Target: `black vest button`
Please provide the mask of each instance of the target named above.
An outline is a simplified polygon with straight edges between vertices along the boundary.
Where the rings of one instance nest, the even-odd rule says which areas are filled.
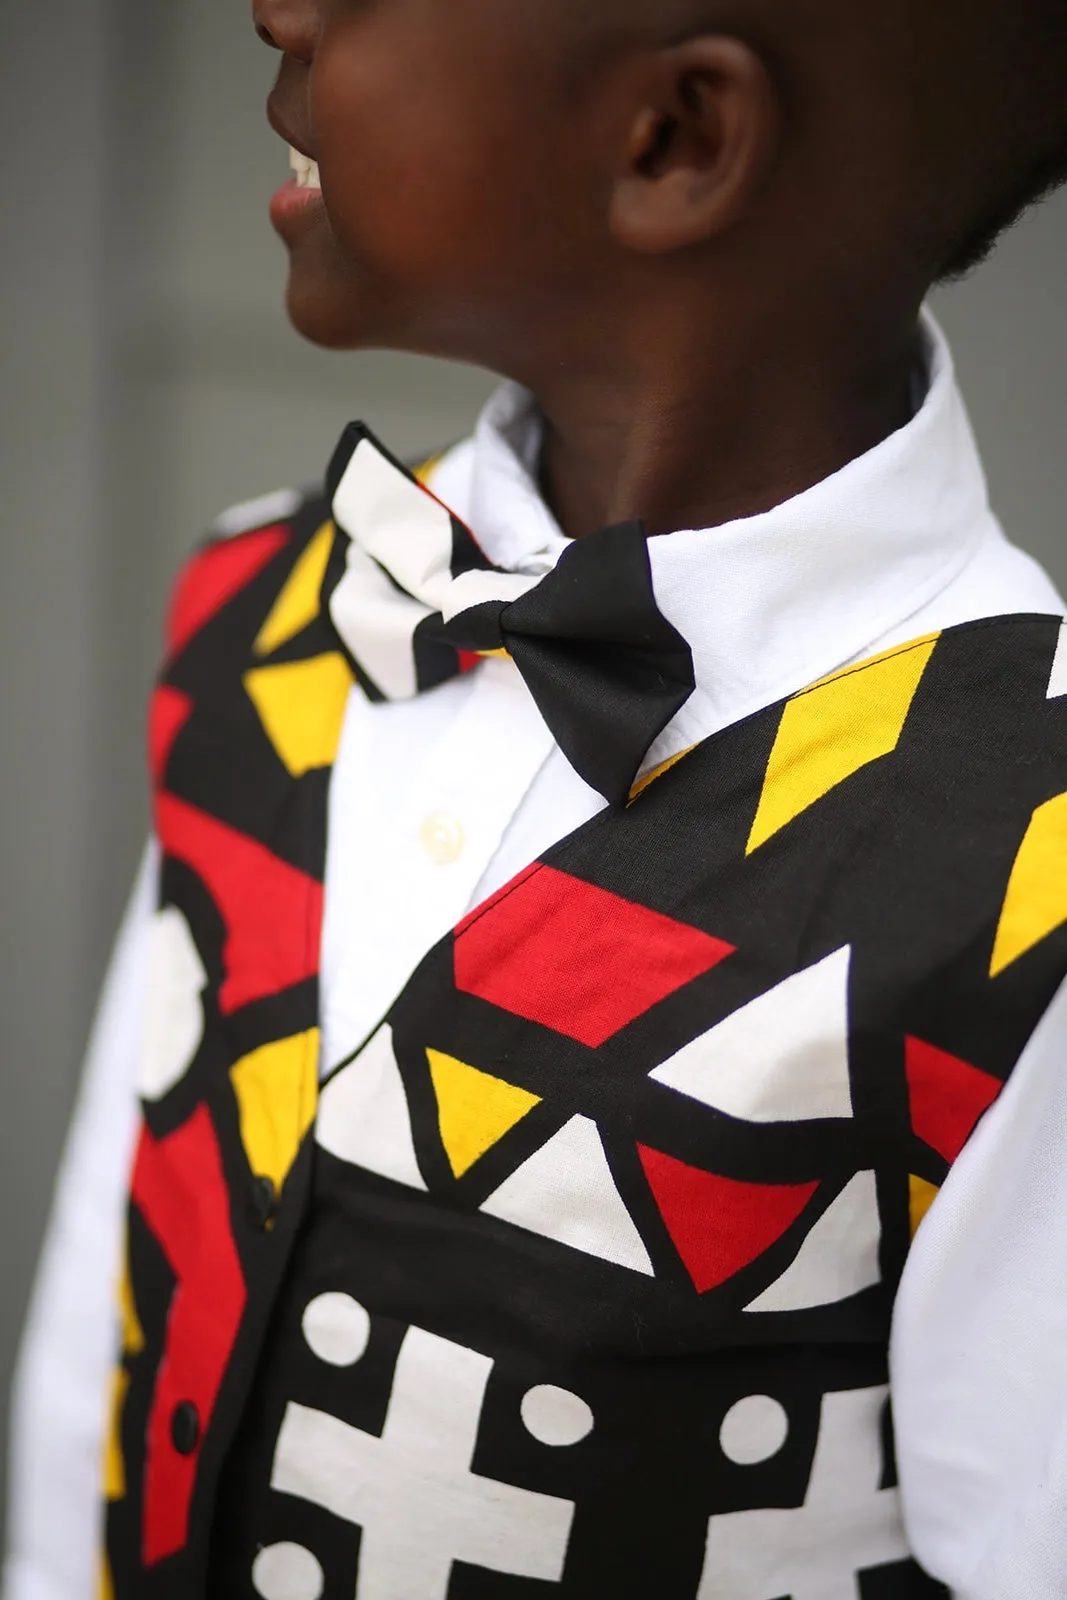
[[[256,1224],[264,1229],[273,1222],[277,1209],[277,1192],[273,1181],[268,1176],[257,1176],[253,1181],[251,1188],[252,1209]]]
[[[171,1421],[171,1435],[173,1446],[178,1453],[184,1456],[191,1455],[196,1449],[200,1435],[200,1420],[197,1408],[191,1401],[183,1401],[175,1407]]]

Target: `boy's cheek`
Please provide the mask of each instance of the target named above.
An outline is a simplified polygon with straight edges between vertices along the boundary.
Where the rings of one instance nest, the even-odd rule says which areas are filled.
[[[414,38],[407,38],[402,21],[392,21],[389,7],[373,7],[366,14],[344,14],[326,32],[311,74],[311,126],[331,224],[340,244],[355,263],[375,263],[399,279],[426,280],[434,269],[447,279],[461,264],[469,271],[511,249],[519,260],[529,246],[537,247],[537,210],[566,206],[567,173],[575,157],[566,155],[565,131],[544,110],[554,97],[548,84],[523,82],[530,73],[503,51],[476,38],[463,49],[453,27],[422,25]]]
[[[314,341],[342,349],[372,343],[482,360],[491,326],[527,314],[532,303],[550,295],[558,306],[573,268],[577,240],[590,238],[588,184],[576,167],[565,117],[545,118],[543,105],[554,96],[533,65],[535,83],[516,81],[514,65],[482,41],[460,51],[453,30],[424,24],[417,39],[404,42],[398,19],[413,0],[396,0],[396,10],[380,6],[337,13],[323,36],[307,85],[312,153],[319,163],[325,209],[321,222],[290,240],[289,314],[299,330]]]

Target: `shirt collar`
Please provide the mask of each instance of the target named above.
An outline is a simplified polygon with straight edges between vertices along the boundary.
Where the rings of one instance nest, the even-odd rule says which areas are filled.
[[[657,602],[693,649],[698,689],[649,757],[654,761],[868,653],[874,644],[951,584],[996,526],[989,506],[985,479],[946,340],[929,313],[923,323],[929,378],[924,400],[907,425],[821,483],[765,513],[707,529],[683,530],[649,539],[649,550]],[[541,421],[530,393],[507,383],[491,399],[475,429],[466,516],[490,558],[505,569],[538,573],[550,570],[567,542],[535,485]]]

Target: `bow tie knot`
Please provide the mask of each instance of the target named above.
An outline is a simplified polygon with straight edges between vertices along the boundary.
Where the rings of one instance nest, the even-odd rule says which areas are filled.
[[[639,521],[608,527],[569,545],[554,569],[542,577],[502,572],[487,559],[469,529],[388,453],[360,423],[347,428],[330,467],[328,489],[345,564],[328,603],[335,628],[366,691],[375,698],[402,699],[447,680],[487,655],[506,652],[525,681],[559,746],[580,775],[614,805],[624,803],[650,745],[692,693],[694,680],[690,647],[655,604],[645,531]]]

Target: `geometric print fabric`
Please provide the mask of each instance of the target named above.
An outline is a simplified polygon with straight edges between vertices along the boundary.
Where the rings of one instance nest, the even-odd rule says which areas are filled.
[[[204,596],[187,578],[158,721],[165,927],[178,955],[170,1004],[184,1020],[146,1108],[145,1153],[199,1127],[227,1200],[195,1227],[228,1217],[230,1307],[207,1341],[213,1367],[188,1372],[182,1397],[158,1388],[173,1321],[203,1314],[189,1255],[149,1200],[131,1211],[132,1291],[111,1486],[109,1553],[116,1594],[349,1595],[449,1600],[539,1592],[747,1600],[936,1594],[907,1557],[898,1519],[885,1391],[888,1321],[921,1186],[933,1191],[1009,1072],[1067,967],[1065,939],[1056,921],[991,979],[996,930],[1034,813],[1067,788],[1065,706],[1047,698],[1058,625],[1027,617],[955,629],[915,648],[908,678],[874,666],[867,681],[868,753],[842,750],[782,801],[782,777],[812,745],[787,702],[697,747],[624,809],[570,837],[430,953],[372,1039],[317,1092],[315,983],[330,734],[291,735],[288,700],[264,709],[246,675],[338,653],[322,600],[340,573],[319,505],[212,562]],[[174,1481],[184,1487],[162,1520],[145,1485]]]
[[[542,1097],[426,1046],[407,1068],[410,1092],[397,1059],[392,1028],[388,1025],[324,1087],[316,1135],[319,1145],[345,1161],[425,1192],[443,1149],[453,1179],[463,1179],[544,1101]],[[620,1196],[595,1121],[580,1113],[559,1124],[542,1124],[550,1134],[480,1198],[480,1212],[642,1273],[655,1273],[646,1248]],[[733,1276],[785,1236],[820,1188],[818,1181],[795,1184],[748,1182],[706,1171],[639,1144],[635,1150],[655,1207],[696,1287],[704,1292]],[[873,1174],[858,1174],[812,1231],[802,1262],[788,1270],[790,1307],[818,1306],[877,1283],[878,1216]],[[808,988],[796,1013],[801,1070],[792,1075],[793,1097],[788,1109],[793,1124],[826,1116],[826,1074],[819,1071],[818,1030]],[[847,973],[847,962],[834,957],[811,969],[828,998],[823,1056],[839,1074],[838,1057],[844,1052],[844,1094],[832,1108],[850,1114],[843,998],[836,981],[826,986],[823,973]],[[767,1105],[760,1079],[780,1076],[780,1059],[766,1050],[759,998],[734,1015],[752,1027],[754,1047],[745,1053],[743,1036],[723,1078],[729,1083],[733,1060],[750,1066],[749,1087],[755,1106]],[[432,1106],[421,1163],[413,1127],[412,1103]],[[821,1280],[828,1284],[824,1298],[795,1299]],[[777,1010],[789,980],[767,996]],[[674,1072],[665,1080],[684,1095],[693,1091],[673,1081]],[[767,1307],[775,1303],[771,1285],[762,1297]],[[663,1069],[655,1069],[649,1080],[664,1079]]]
[[[750,854],[801,813],[862,768],[895,750],[936,643],[936,635],[911,643],[829,677],[793,698],[785,708],[768,765],[760,801],[747,846]]]
[[[502,1215],[494,1197],[567,1146],[571,1128],[596,1128],[604,1160],[574,1162],[583,1174],[606,1171],[640,1233],[653,1273],[623,1261],[614,1246],[576,1245],[605,1272],[627,1268],[627,1304],[648,1308],[656,1283],[694,1296],[690,1337],[737,1341],[743,1328],[796,1328],[798,1316],[828,1339],[878,1325],[891,1303],[885,1284],[897,1276],[909,1233],[910,1164],[939,1177],[1002,1082],[987,1051],[982,1068],[920,1037],[933,1031],[922,978],[916,984],[915,1033],[895,1037],[892,1080],[882,1068],[879,1096],[871,1094],[872,933],[862,863],[855,900],[817,956],[775,975],[722,900],[707,932],[731,948],[730,954],[664,999],[654,1030],[643,1011],[594,1047],[574,1036],[558,1075],[539,1065],[563,1046],[545,1035],[546,1024],[498,1003],[491,1021],[468,968],[457,984],[456,939],[430,957],[390,1017],[408,1144],[416,1154],[423,1194],[466,1215],[505,1220],[536,1236],[528,1262],[539,1261],[535,1207],[520,1220]],[[702,1560],[676,1593],[758,1595],[857,1593],[860,1573],[879,1571],[887,1594],[935,1593],[908,1560],[896,1499],[878,1441],[884,1440],[884,1376],[820,1395],[824,1437],[782,1511],[726,1510],[705,1520]],[[447,1158],[427,1052],[441,1052],[528,1098],[519,1116],[460,1173]],[[606,1077],[618,1070],[635,1100],[614,1116],[601,1083],[586,1097],[575,1086],[584,1052],[593,1050]],[[575,1185],[559,1171],[554,1183],[542,1178],[544,1246],[566,1244],[554,1204]],[[738,1256],[716,1263],[713,1235],[731,1188],[744,1197],[725,1232]],[[884,1154],[885,1084],[896,1082],[899,1152],[890,1163]],[[621,1129],[650,1114],[655,1087],[658,1143],[627,1140]],[[594,876],[580,849],[550,856],[552,872]],[[324,1190],[358,1190],[358,1173],[328,1166],[319,1177]],[[703,1158],[681,1131],[696,1110],[707,1113]],[[509,959],[509,930],[492,939],[492,907],[481,912],[496,963]],[[1010,864],[1017,815],[999,843],[1000,893]],[[996,913],[996,876],[991,872],[985,914],[991,948]],[[695,1248],[677,1219],[703,1216]],[[465,1594],[463,1564],[452,1569],[447,1594]],[[563,1587],[581,1550],[577,1515]],[[930,1102],[952,1132],[932,1137]],[[692,1202],[703,1181],[715,1186],[705,1210]],[[496,1234],[498,1249],[521,1251],[517,1236]],[[688,1320],[675,1301],[674,1338]],[[790,1364],[776,1355],[766,1365],[780,1375]],[[612,1593],[642,1593],[622,1577]],[[686,1059],[696,1062],[689,1077],[673,1081]],[[675,912],[664,895],[655,909],[664,917]],[[663,1172],[676,1182],[677,1216]],[[558,1292],[564,1269],[557,1254],[553,1279]],[[842,1176],[841,1157],[850,1148],[851,1174]],[[603,885],[621,895],[617,871]],[[1004,1068],[1013,1044],[1003,1028]],[[359,1073],[359,1056],[338,1074]],[[788,1182],[767,1183],[773,1167]],[[573,1369],[553,1373],[565,1385]]]
[[[690,1085],[670,1082],[672,1072],[660,1068],[684,1058],[686,1050],[699,1050],[697,1082],[714,1081],[717,1047],[733,1023],[737,1048],[722,1051],[719,1093],[702,1092],[694,1097],[719,1119],[718,1131],[723,1136],[722,1113],[736,1121],[748,1110],[749,1129],[728,1128],[735,1164],[741,1149],[756,1150],[761,1126],[780,1152],[775,1164],[792,1169],[789,1183],[767,1184],[767,1158],[752,1161],[750,1171],[763,1167],[762,1181],[736,1173],[715,1173],[706,1155],[701,1163],[683,1160],[680,1144],[672,1151],[637,1142],[637,1164],[632,1163],[633,1145],[619,1139],[619,1125],[637,1116],[613,1118],[602,1099],[584,1100],[572,1086],[554,1116],[547,1078],[537,1068],[546,1024],[523,1015],[518,1007],[496,1006],[513,1020],[490,1025],[483,1006],[477,1008],[477,1032],[469,997],[489,1004],[466,967],[459,986],[455,950],[464,933],[462,925],[449,947],[432,954],[389,1020],[395,1043],[396,1080],[405,1092],[393,1105],[403,1118],[406,1145],[414,1154],[420,1190],[442,1203],[447,1194],[463,1216],[488,1216],[539,1236],[548,1245],[562,1245],[600,1259],[602,1270],[627,1269],[631,1304],[638,1283],[649,1280],[679,1289],[683,1271],[691,1294],[707,1299],[739,1282],[719,1313],[724,1322],[741,1317],[741,1327],[774,1327],[776,1318],[808,1317],[810,1327],[838,1328],[875,1326],[891,1301],[884,1297],[885,1278],[897,1276],[910,1229],[907,1210],[916,1179],[904,1170],[910,1163],[934,1172],[931,1156],[949,1162],[1003,1081],[997,1075],[908,1035],[898,1038],[895,1053],[901,1130],[898,1163],[891,1169],[877,1158],[878,1135],[871,1126],[878,1109],[871,1106],[864,1069],[872,1054],[862,1028],[856,1041],[854,1009],[865,1022],[869,1004],[863,986],[869,982],[870,936],[841,945],[815,960],[798,963],[795,971],[751,994],[740,981],[735,990],[739,1002],[703,1031],[689,1038],[694,1023],[682,1024],[682,998],[691,1003],[694,983],[703,980],[705,994],[710,994],[714,976],[744,963],[748,950],[733,921],[723,922],[733,953],[674,993],[682,1039],[671,1053],[658,1044],[652,1053],[668,1060],[635,1073],[636,1042],[619,1036],[641,1021],[644,1011],[598,1046],[583,1045],[575,1029],[566,1029],[576,1047],[567,1060],[572,1066],[584,1050],[594,1048],[608,1072],[613,1062],[630,1070],[630,1082],[641,1084],[644,1097],[658,1079],[674,1098],[694,1098]],[[792,1583],[797,1593],[856,1593],[857,1572],[878,1568],[890,1593],[934,1593],[908,1560],[894,1494],[882,1458],[873,1456],[883,1432],[879,1417],[886,1393],[880,1382],[866,1389],[842,1390],[841,1404],[826,1390],[822,1401],[829,1429],[820,1470],[814,1457],[797,1495],[795,1517],[768,1512],[765,1528],[755,1512],[725,1513],[708,1521],[704,1563],[689,1587],[677,1593],[734,1593],[733,1586],[723,1586],[725,1573],[739,1594],[764,1594],[772,1600],[781,1591],[781,1575],[793,1561]],[[521,1117],[505,1119],[497,1143],[487,1140],[469,1165],[448,1160],[439,1095],[427,1062],[443,1056],[454,1062],[479,1064],[469,1070],[523,1098]],[[648,1265],[620,1250],[610,1225],[599,1242],[574,1223],[590,1211],[589,1186],[609,1175],[613,1191],[602,1186],[597,1207],[602,1218],[611,1218],[620,1198],[639,1230]],[[818,1179],[800,1171],[788,1155],[788,1143],[799,1147],[802,1138],[810,1156],[822,1143],[827,1167],[836,1166],[845,1141],[866,1151],[871,1167],[857,1167],[844,1183],[840,1176]],[[839,1489],[830,1493],[827,1463],[839,1450],[834,1471],[856,1497],[845,1519],[834,1508],[845,1503]],[[358,1176],[343,1169],[326,1168],[321,1175],[323,1190],[358,1188]],[[496,963],[509,959],[508,934],[492,939],[492,906],[480,910]],[[597,1135],[596,1141],[572,1144],[582,1155],[551,1177],[551,1162],[567,1160],[575,1128],[582,1127]],[[729,1214],[729,1226],[723,1229],[737,1255],[724,1263],[716,1258],[714,1228]],[[496,1196],[522,1186],[528,1196],[523,1216],[498,1203]],[[570,1232],[559,1224],[560,1196],[575,1206]],[[462,1565],[451,1570],[449,1594],[463,1594]],[[928,1105],[941,1106],[934,1121],[952,1132],[933,1136]],[[735,1216],[723,1201],[733,1191],[743,1197]],[[337,1075],[359,1078],[359,1055]],[[553,872],[562,875],[567,865],[560,851],[551,862]],[[710,1184],[713,1195],[701,1211],[700,1184]],[[985,911],[992,939],[995,891]],[[696,1214],[695,1244],[679,1218],[691,1221]],[[514,1044],[523,1023],[535,1023],[523,1032],[524,1051]],[[914,1137],[925,1153],[918,1161],[908,1138]],[[1002,864],[1011,855],[1006,832],[1001,851]],[[641,1593],[621,1580],[617,1593]],[[789,1073],[790,1042],[799,1070]],[[847,1555],[850,1532],[858,1541],[851,1557]],[[479,1055],[470,1042],[479,1035],[484,1042]],[[851,1427],[858,1429],[850,1445],[843,1445]],[[751,1045],[744,1047],[746,1024],[751,1026]],[[587,881],[588,862],[583,862],[581,883]],[[730,1086],[744,1082],[744,1094]],[[613,874],[611,893],[620,888]],[[846,921],[841,934],[853,932]],[[782,1370],[780,1357],[771,1370]],[[499,1062],[507,1060],[506,1075]]]
[[[652,1079],[743,1121],[782,1122],[853,1116],[848,1051],[848,992],[849,952],[848,947],[791,976],[722,1021],[651,1072]]]
[[[144,1580],[182,1585],[191,1563],[205,1559],[202,1505],[221,1466],[215,1440],[231,1424],[247,1382],[250,1329],[281,1265],[263,1254],[268,1240],[284,1247],[292,1225],[280,1198],[301,1205],[307,1177],[298,1160],[316,1108],[318,1051],[316,978],[322,901],[324,769],[333,757],[351,676],[315,606],[288,605],[288,626],[255,643],[292,570],[311,547],[322,573],[322,513],[307,506],[293,518],[216,543],[190,563],[178,585],[168,630],[168,657],[149,720],[157,831],[164,851],[160,907],[154,922],[142,1089],[144,1114],[131,1199],[123,1345],[109,1455],[108,1582],[117,1594],[137,1592]],[[302,715],[292,704],[252,696],[252,671],[301,671],[318,690]],[[235,785],[226,758],[238,750],[242,782]]]
[[[1067,856],[1067,792],[1054,797],[1035,809],[1015,860],[1001,912],[990,968],[990,976],[995,978],[1067,921],[1067,885],[1062,865]]]
[[[732,952],[728,943],[543,864],[535,864],[462,922],[456,930],[454,959],[456,986],[512,1013],[539,1023],[594,1048],[685,984],[708,972]],[[628,982],[617,987],[603,983],[605,970],[626,971]]]

